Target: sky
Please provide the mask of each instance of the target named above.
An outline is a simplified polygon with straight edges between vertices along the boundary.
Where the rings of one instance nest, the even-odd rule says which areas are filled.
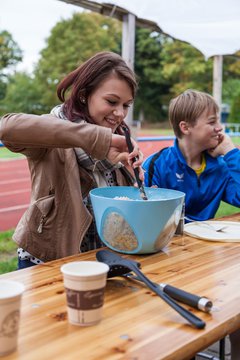
[[[240,38],[240,0],[201,0],[201,2],[194,0],[186,0],[182,1],[176,0],[114,0],[115,4],[128,8],[139,17],[146,18],[153,21],[156,21],[165,32],[177,38],[188,42],[194,46],[202,52],[206,58],[214,55],[231,54],[239,50]],[[23,51],[24,55],[23,63],[17,66],[17,70],[32,71],[34,64],[39,60],[39,53],[45,46],[45,40],[56,23],[62,19],[70,18],[74,12],[84,10],[80,7],[76,6],[57,0],[0,0],[0,30],[8,30]],[[172,11],[173,8],[177,8],[178,11]]]
[[[84,10],[77,6],[71,5],[58,0],[0,0],[0,31],[6,30],[12,34],[14,40],[16,41],[23,52],[23,62],[17,66],[17,70],[21,71],[25,71],[30,73],[33,69],[34,65],[39,59],[39,53],[45,46],[45,40],[50,34],[50,32],[56,23],[62,19],[70,18],[74,12],[80,11]]]

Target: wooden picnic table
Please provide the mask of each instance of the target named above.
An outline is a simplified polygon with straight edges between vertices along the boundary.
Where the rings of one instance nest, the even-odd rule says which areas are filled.
[[[99,360],[152,360],[156,359],[175,360],[191,359],[198,352],[206,348],[226,335],[240,328],[240,243],[225,243],[200,240],[189,236],[174,237],[165,252],[148,255],[128,256],[140,262],[143,272],[153,281],[167,283],[193,293],[208,297],[213,301],[214,308],[209,314],[184,306],[206,322],[206,327],[201,330],[194,328],[174,310],[144,286],[133,281],[120,277],[108,279],[105,296],[103,319],[99,324],[89,327],[80,327],[68,324],[66,309],[66,302],[60,266],[70,261],[95,260],[96,251],[65,258],[22,270],[2,275],[0,279],[14,279],[25,284],[26,290],[23,296],[18,350],[10,355],[2,358],[8,360],[19,359],[23,360],[52,359],[64,360],[68,359]],[[225,218],[225,220],[240,221],[240,213]]]

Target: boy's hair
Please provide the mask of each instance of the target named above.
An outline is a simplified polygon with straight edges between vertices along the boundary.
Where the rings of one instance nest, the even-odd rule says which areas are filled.
[[[170,101],[169,110],[169,120],[173,128],[175,134],[177,138],[182,138],[182,133],[179,127],[179,123],[182,121],[186,121],[193,126],[198,118],[206,109],[208,113],[212,112],[217,114],[219,111],[219,107],[216,102],[214,98],[210,95],[204,92],[201,92],[196,90],[188,89],[178,96]]]

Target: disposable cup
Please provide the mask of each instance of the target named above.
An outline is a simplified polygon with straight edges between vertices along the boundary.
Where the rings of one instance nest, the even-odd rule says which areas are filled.
[[[4,356],[16,350],[17,346],[18,338],[19,325],[20,313],[21,300],[22,294],[25,288],[22,283],[10,280],[0,280],[0,356]]]
[[[104,299],[104,292],[106,284],[107,274],[109,270],[109,265],[95,261],[78,261],[76,262],[72,262],[65,264],[61,267],[61,272],[63,273],[64,285],[66,294],[68,315],[68,320],[72,325],[87,326],[93,325],[101,321]]]

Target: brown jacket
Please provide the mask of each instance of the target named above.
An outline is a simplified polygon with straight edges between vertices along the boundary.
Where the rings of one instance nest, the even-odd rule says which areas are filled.
[[[73,148],[80,147],[93,157],[101,160],[105,158],[109,150],[111,139],[111,129],[85,123],[80,124],[62,120],[50,115],[44,115],[40,116],[23,114],[7,114],[0,120],[0,139],[10,151],[23,153],[27,158],[30,170],[32,186],[31,193],[31,202],[29,207],[22,217],[16,228],[13,238],[19,246],[41,260],[47,261],[75,254],[79,252],[81,242],[93,218],[83,204],[82,197],[88,194],[93,185],[93,181],[85,169],[79,168]],[[119,185],[129,185],[118,169],[117,177]]]

